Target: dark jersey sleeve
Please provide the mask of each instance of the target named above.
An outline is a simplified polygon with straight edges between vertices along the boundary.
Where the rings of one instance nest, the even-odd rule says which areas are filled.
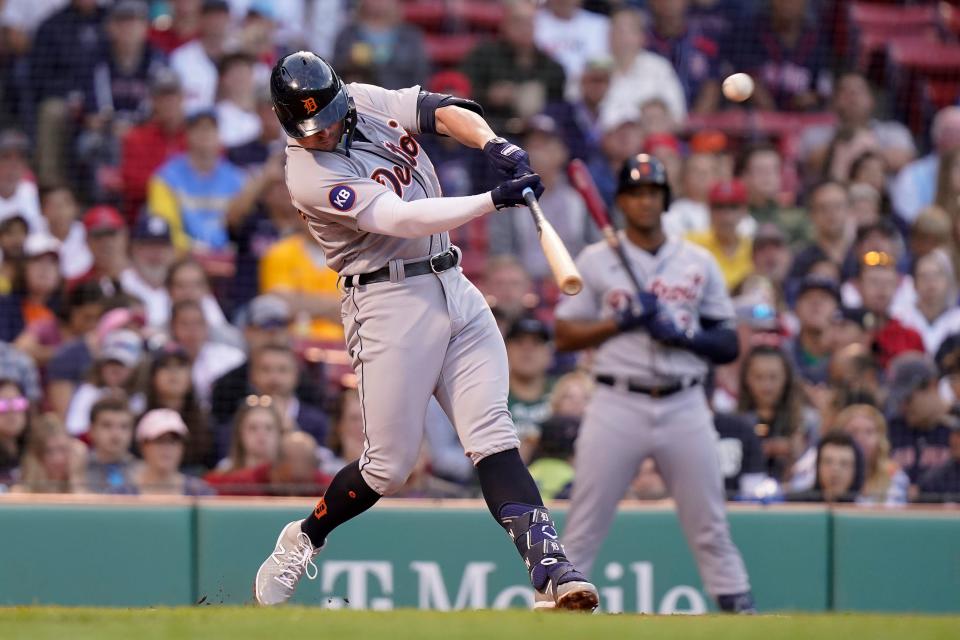
[[[419,127],[421,133],[436,133],[436,121],[435,114],[438,109],[447,106],[455,105],[472,111],[482,116],[484,113],[482,107],[474,101],[446,94],[421,91],[418,96],[417,103]]]

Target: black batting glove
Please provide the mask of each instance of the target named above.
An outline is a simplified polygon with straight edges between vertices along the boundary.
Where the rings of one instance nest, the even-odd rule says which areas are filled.
[[[491,192],[492,199],[497,210],[509,207],[522,206],[526,204],[524,199],[522,193],[528,187],[532,189],[535,195],[539,198],[544,191],[540,176],[536,174],[532,173],[514,179],[508,180],[495,187]]]
[[[647,325],[647,330],[651,338],[662,345],[673,347],[681,348],[685,346],[689,343],[690,337],[672,322],[670,319],[663,317],[663,314],[657,314]]]
[[[643,291],[638,294],[625,309],[619,312],[616,317],[618,329],[622,332],[631,330],[642,327],[647,327],[652,320],[656,317],[660,309],[659,301],[656,295],[647,291]]]
[[[496,137],[487,142],[483,147],[482,151],[489,161],[504,178],[516,178],[533,173],[528,154],[523,149],[501,137]]]

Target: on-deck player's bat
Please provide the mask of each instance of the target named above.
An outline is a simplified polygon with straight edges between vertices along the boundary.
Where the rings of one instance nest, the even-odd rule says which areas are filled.
[[[601,232],[605,240],[618,257],[637,293],[646,290],[640,283],[629,263],[623,248],[608,215],[606,206],[599,193],[586,165],[579,159],[573,159],[567,166],[568,177],[573,187],[582,196],[590,215]]]
[[[558,286],[562,292],[568,295],[577,295],[582,289],[582,278],[573,260],[559,236],[551,224],[546,219],[535,195],[531,188],[527,187],[523,190],[522,194],[534,220],[542,249]]]

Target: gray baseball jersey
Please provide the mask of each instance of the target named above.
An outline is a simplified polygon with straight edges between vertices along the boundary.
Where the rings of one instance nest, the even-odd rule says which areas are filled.
[[[751,589],[744,563],[731,538],[725,514],[723,485],[717,446],[717,437],[704,391],[698,384],[662,398],[598,384],[585,412],[575,449],[575,479],[565,535],[568,558],[585,572],[590,572],[620,501],[646,458],[653,458],[669,492],[676,502],[678,517],[708,592],[713,596],[738,594]],[[640,282],[656,295],[666,312],[681,329],[700,330],[700,319],[727,320],[735,314],[718,266],[708,252],[684,240],[669,240],[654,256],[631,244],[621,231],[620,236],[627,258]],[[642,328],[611,337],[599,346],[594,361],[595,373],[637,380],[648,386],[665,386],[681,380],[706,376],[708,364],[690,351],[665,347],[653,341]],[[588,246],[576,260],[585,284],[581,295],[563,299],[556,312],[558,319],[586,321],[609,317],[636,298],[633,288],[618,258],[604,242]]]
[[[704,249],[681,239],[669,240],[654,256],[635,246],[620,232],[621,243],[635,274],[648,290],[656,294],[665,311],[682,330],[699,330],[701,316],[716,320],[733,319],[734,309],[721,273],[713,257]],[[705,376],[709,367],[702,358],[686,350],[665,347],[653,341],[645,331],[632,331],[612,337],[599,347],[594,360],[594,368],[597,373],[637,378],[652,386],[660,386],[680,379]],[[556,318],[572,320],[593,320],[613,317],[617,309],[623,309],[635,298],[632,285],[616,255],[603,241],[587,246],[576,261],[583,278],[583,291],[577,296],[565,297],[557,307]]]
[[[419,132],[418,105],[419,87],[397,90],[388,90],[372,85],[354,83],[347,85],[348,94],[354,99],[359,115],[354,139],[348,156],[340,149],[334,152],[313,151],[304,148],[291,138],[287,147],[286,179],[293,203],[301,211],[313,236],[324,250],[328,266],[342,275],[355,275],[379,269],[392,259],[412,259],[441,252],[449,247],[448,234],[444,233],[413,239],[407,239],[364,232],[357,228],[357,216],[383,193],[392,192],[406,201],[442,196],[441,189],[433,165],[411,134]]]
[[[359,111],[356,134],[348,157],[340,146],[333,152],[310,151],[291,140],[288,145],[286,179],[291,196],[333,269],[348,277],[391,265],[392,280],[350,287],[340,299],[347,348],[357,375],[366,444],[359,469],[368,485],[383,496],[400,489],[419,458],[428,404],[435,399],[453,423],[465,451],[474,463],[492,454],[520,446],[507,406],[508,369],[504,344],[492,314],[483,297],[458,268],[406,278],[401,263],[437,254],[450,247],[447,232],[409,240],[359,230],[357,216],[391,190],[407,202],[442,195],[433,165],[411,134],[419,131],[418,87],[394,91],[368,85],[350,84],[347,88]]]

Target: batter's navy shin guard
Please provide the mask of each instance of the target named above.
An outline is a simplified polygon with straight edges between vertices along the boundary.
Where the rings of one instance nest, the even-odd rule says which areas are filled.
[[[509,503],[501,507],[499,520],[510,536],[528,569],[532,585],[538,591],[545,591],[549,581],[558,586],[571,581],[586,582],[586,578],[569,562],[565,555],[554,523],[546,507]]]

